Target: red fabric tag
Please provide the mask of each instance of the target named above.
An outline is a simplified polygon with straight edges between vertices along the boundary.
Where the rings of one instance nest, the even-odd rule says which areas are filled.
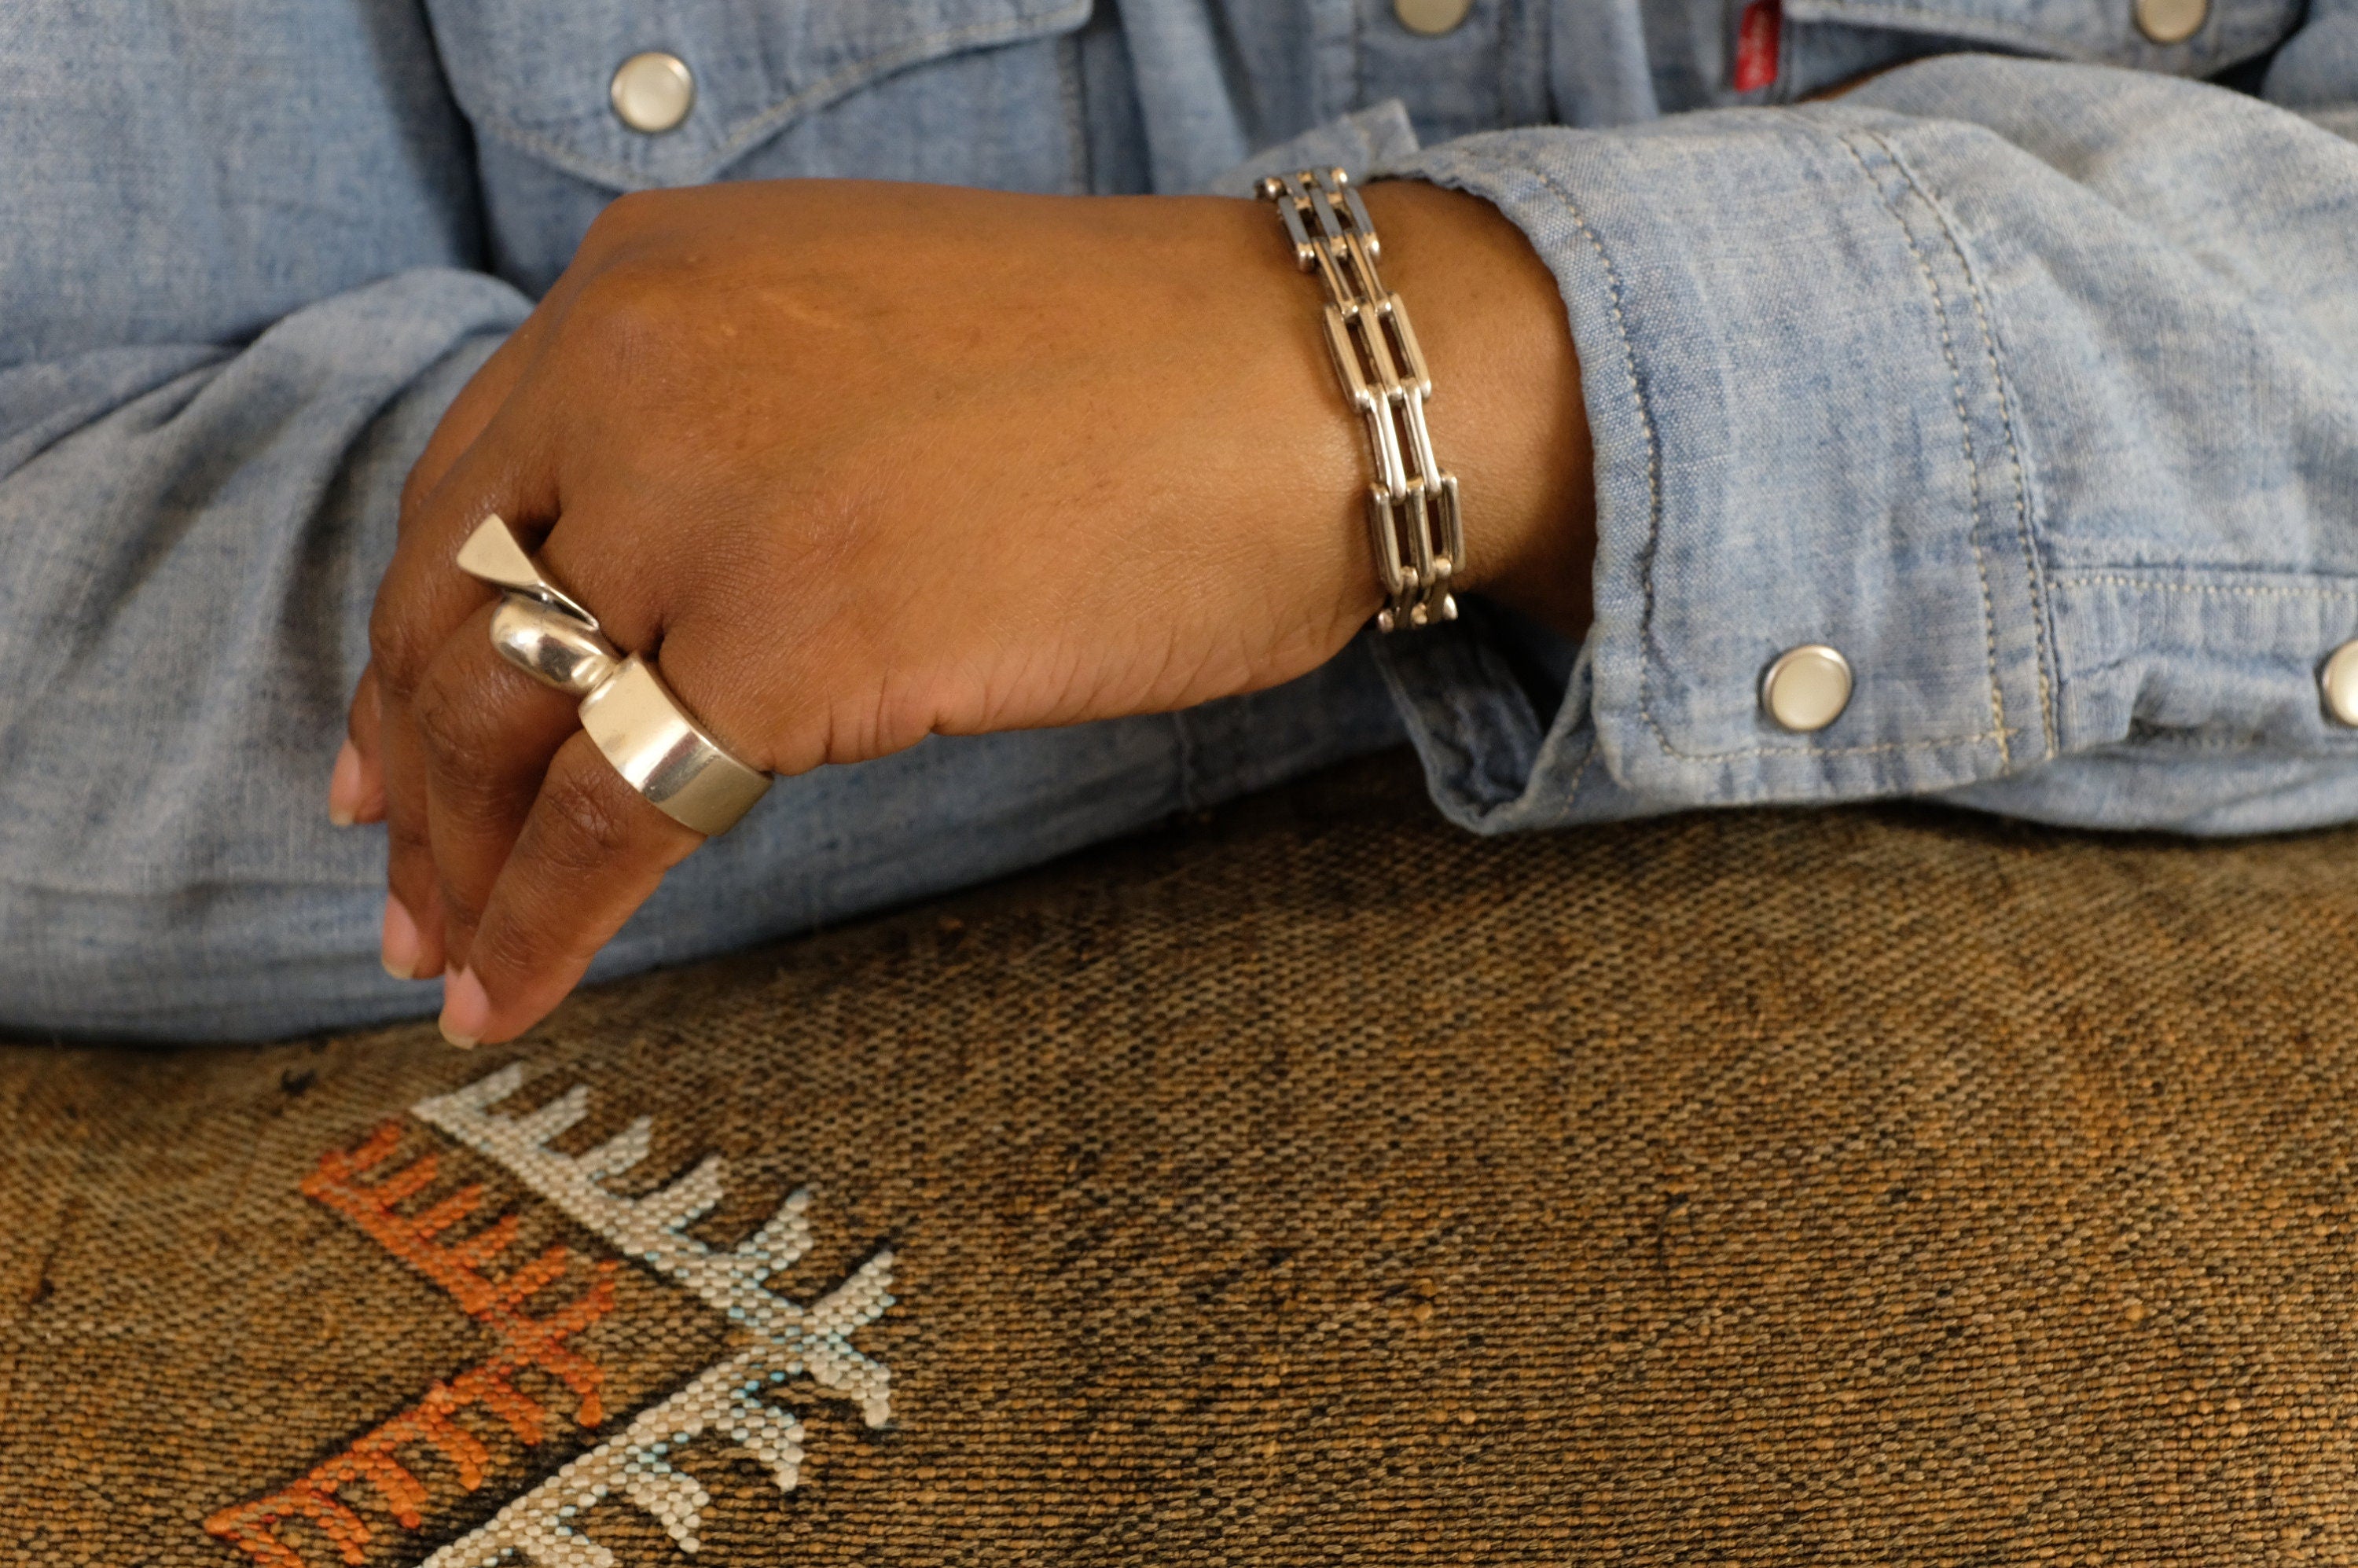
[[[1782,19],[1781,0],[1749,0],[1741,16],[1733,81],[1736,92],[1752,92],[1772,85],[1779,73]]]

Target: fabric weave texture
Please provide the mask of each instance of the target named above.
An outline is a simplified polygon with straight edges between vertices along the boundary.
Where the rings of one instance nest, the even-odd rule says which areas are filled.
[[[901,915],[585,993],[518,1045],[456,1054],[423,1026],[203,1053],[11,1045],[0,1063],[0,1556],[13,1562],[193,1568],[442,1563],[567,1475],[610,1476],[618,1489],[557,1522],[623,1564],[699,1563],[2272,1563],[2358,1557],[2353,1267],[2358,832],[2221,845],[2071,836],[1919,806],[1718,814],[1491,841],[1433,821],[1412,765],[1398,752],[1192,824]],[[688,1439],[622,1457],[633,1422],[763,1338],[807,1349]],[[775,1331],[719,1303],[799,1303]],[[478,1105],[466,1092],[514,1065],[522,1087]]]

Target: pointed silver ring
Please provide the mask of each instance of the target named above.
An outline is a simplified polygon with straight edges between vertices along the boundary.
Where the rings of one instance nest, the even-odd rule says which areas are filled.
[[[633,789],[676,821],[708,837],[727,831],[768,791],[771,777],[736,759],[693,718],[647,659],[624,654],[605,637],[595,615],[550,580],[501,517],[493,514],[478,525],[455,557],[460,570],[503,591],[491,623],[491,642],[501,657],[535,680],[579,699],[579,715],[594,745]]]

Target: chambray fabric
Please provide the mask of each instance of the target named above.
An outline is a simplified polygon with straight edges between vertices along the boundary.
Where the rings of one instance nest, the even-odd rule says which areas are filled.
[[[0,1025],[195,1039],[312,1029],[429,1010],[436,997],[376,969],[382,835],[330,828],[320,801],[404,472],[453,394],[565,265],[589,221],[620,190],[721,178],[860,175],[1057,192],[1238,189],[1255,169],[1317,158],[1440,180],[1491,199],[1528,233],[1562,284],[1598,459],[1596,626],[1580,648],[1477,603],[1458,627],[1360,645],[1304,682],[1177,716],[925,744],[887,761],[784,782],[740,829],[694,856],[600,961],[599,974],[693,957],[966,882],[1410,735],[1450,816],[1492,832],[1708,805],[1929,794],[2058,822],[2231,833],[2295,827],[2358,814],[2358,740],[2320,708],[2318,665],[2358,628],[2358,0],[2219,0],[2189,42],[2148,44],[2124,0],[1785,0],[1776,81],[1746,93],[1732,85],[1742,0],[1477,0],[1459,30],[1425,39],[1364,0],[154,0],[5,7],[0,22]],[[1818,735],[1783,734],[1759,714],[1760,670],[1801,642],[1842,647],[1859,675],[1850,708]],[[680,54],[698,83],[688,120],[661,137],[629,130],[605,99],[614,64],[644,48]],[[1922,59],[1832,103],[1800,102],[1866,71]]]

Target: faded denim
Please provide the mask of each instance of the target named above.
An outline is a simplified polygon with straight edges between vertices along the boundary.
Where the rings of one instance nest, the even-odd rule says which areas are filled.
[[[1374,0],[152,0],[7,6],[0,38],[0,1025],[200,1039],[341,1025],[431,1009],[435,995],[376,969],[382,835],[330,828],[321,804],[402,476],[443,408],[619,190],[720,178],[854,174],[1059,192],[1238,189],[1254,168],[1313,157],[1437,179],[1488,197],[1528,232],[1562,283],[1598,458],[1596,625],[1579,649],[1479,605],[1458,628],[1359,645],[1304,682],[1177,716],[925,744],[887,761],[784,782],[738,831],[694,856],[600,961],[598,974],[687,958],[942,890],[1410,735],[1449,816],[1492,832],[1712,805],[1931,795],[2055,822],[2228,833],[2296,827],[2358,816],[2358,738],[2322,711],[2318,665],[2358,630],[2358,0],[2221,0],[2188,43],[2147,44],[2123,0],[1786,0],[1778,81],[1747,94],[1730,85],[1740,0],[1476,0],[1467,25],[1438,40],[1410,35]],[[1809,641],[1842,647],[1859,675],[1850,708],[1818,735],[1785,735],[1760,716],[1758,676],[1779,651]],[[689,120],[659,138],[629,131],[605,104],[613,65],[654,47],[686,58],[699,85]],[[1833,103],[1788,106],[1869,70],[1931,56]]]

